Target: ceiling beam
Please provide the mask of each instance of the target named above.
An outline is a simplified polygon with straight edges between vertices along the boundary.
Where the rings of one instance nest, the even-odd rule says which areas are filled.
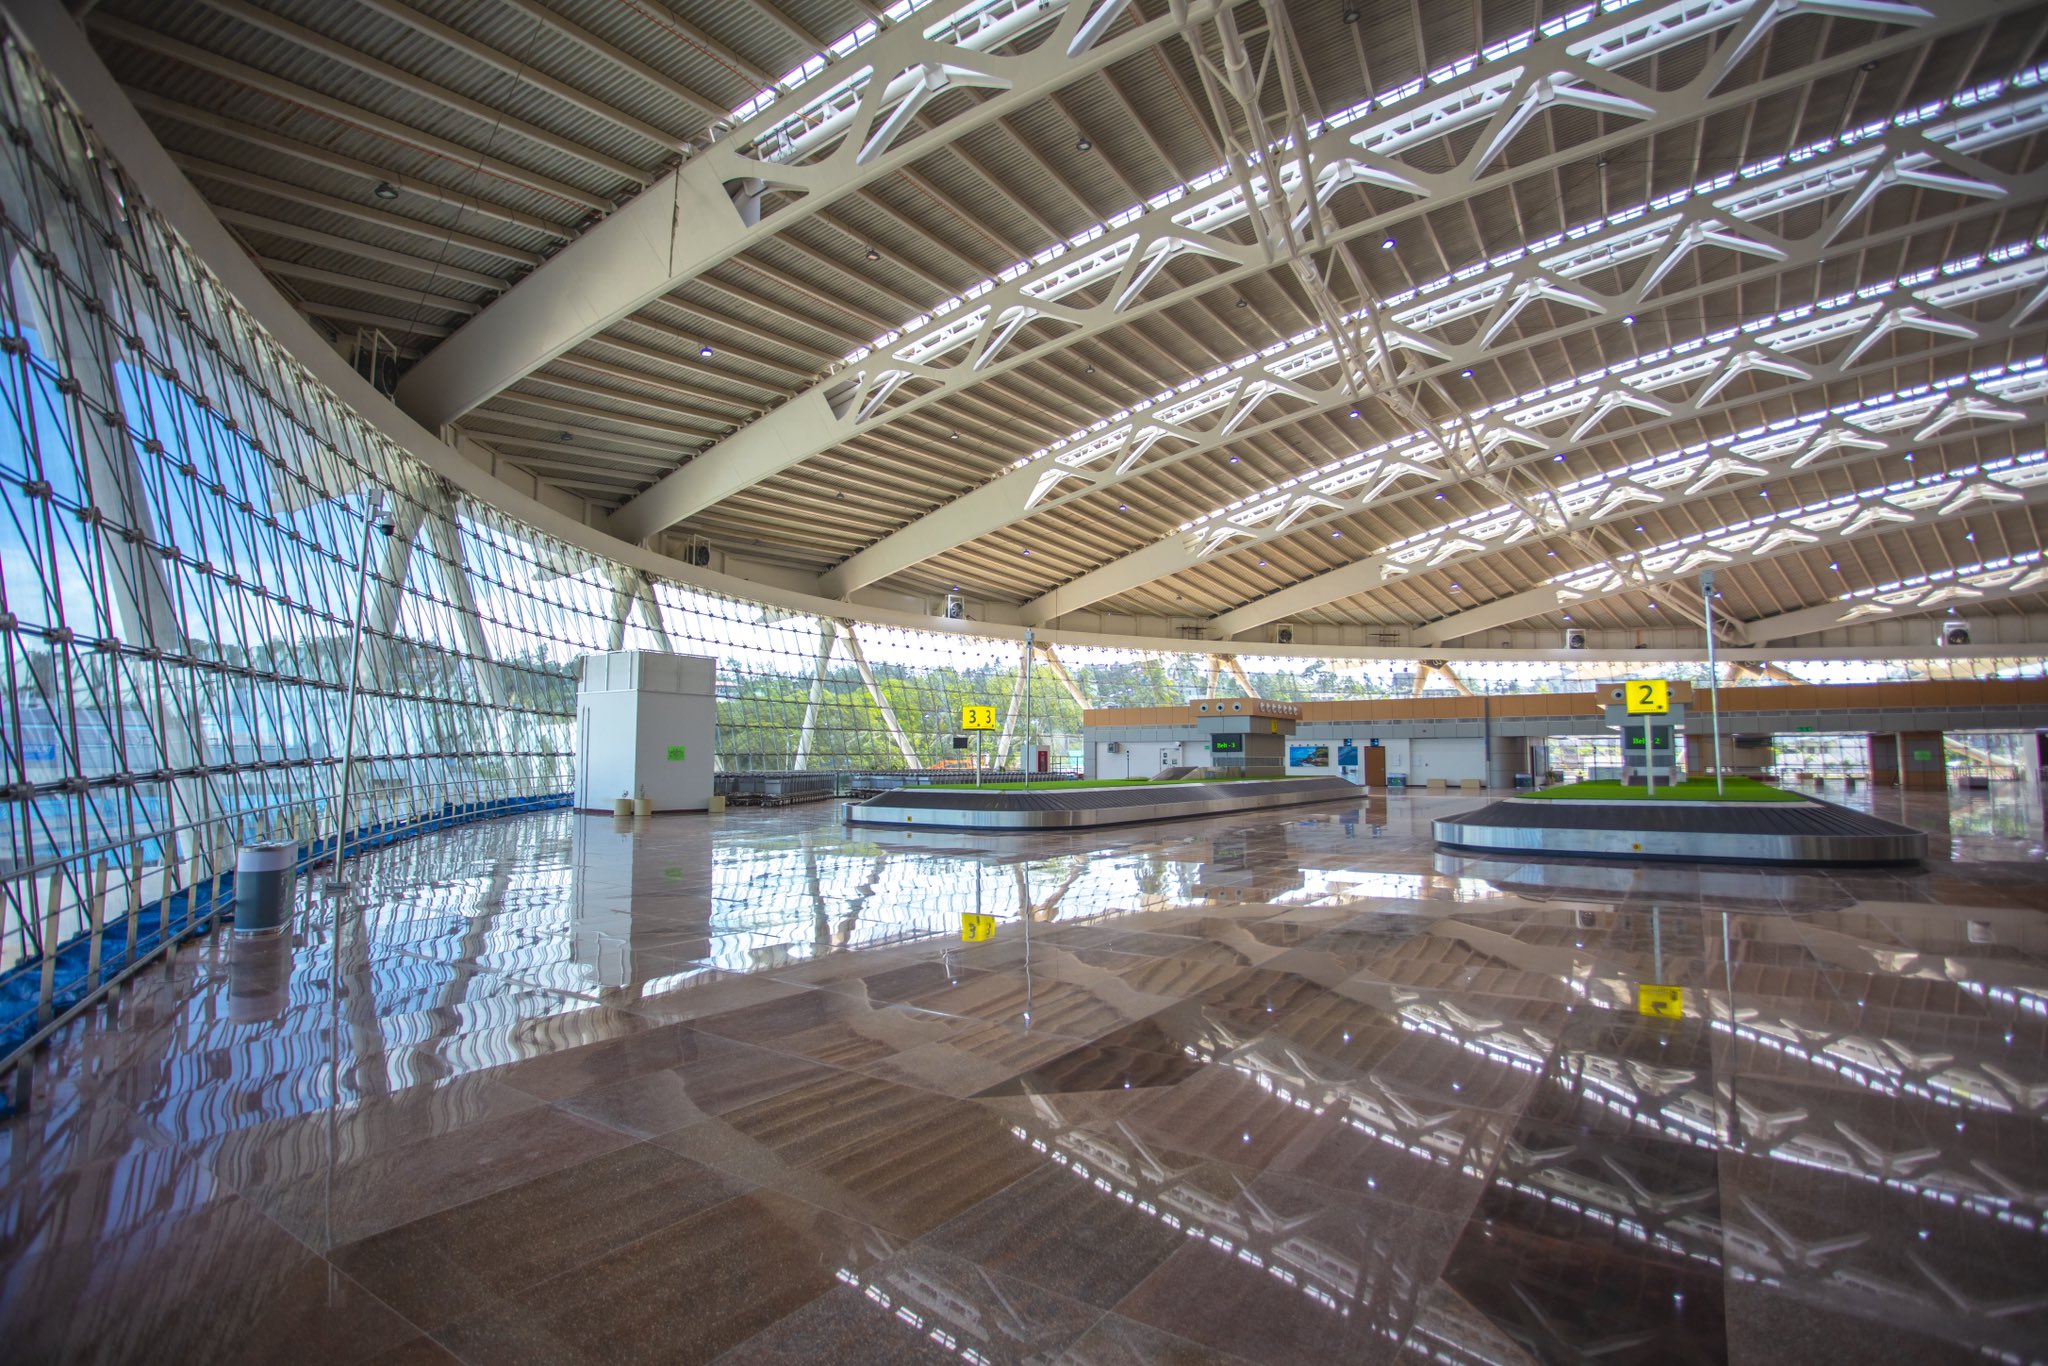
[[[206,129],[305,163],[366,180],[373,188],[380,183],[390,184],[402,197],[411,196],[540,234],[556,240],[569,240],[575,231],[555,222],[467,195],[320,147],[305,143],[133,87],[122,88],[137,109],[196,128]]]
[[[337,122],[371,132],[399,144],[421,150],[591,212],[608,212],[613,206],[610,200],[488,154],[307,89],[292,82],[127,21],[95,11],[88,22],[95,31],[264,94],[287,105],[309,109]]]
[[[509,134],[638,186],[648,184],[654,177],[642,167],[601,152],[379,59],[370,57],[357,46],[330,37],[242,0],[199,0],[210,8],[330,61],[378,81],[402,93],[472,119],[496,133]]]
[[[286,201],[418,238],[435,248],[453,246],[520,265],[537,266],[545,259],[540,254],[421,220],[414,219],[275,180],[259,174],[190,155],[171,152],[172,161],[190,176],[257,191]]]
[[[451,312],[468,316],[478,311],[481,305],[471,301],[428,293],[422,290],[393,285],[354,275],[272,258],[258,256],[255,262],[270,274],[322,284],[444,312]]]
[[[874,70],[856,97],[818,103],[845,80],[851,63],[833,63],[580,238],[477,319],[412,370],[400,384],[399,403],[430,429],[446,423],[574,345],[702,273],[1002,116],[1160,40],[1176,27],[1171,19],[1137,19],[1114,34],[1087,27],[1089,6],[1074,4],[1060,10],[1051,34],[1027,53],[1001,57],[941,38],[928,40],[917,22],[888,27],[862,48],[856,61]],[[989,94],[930,133],[900,141],[901,121],[945,87],[980,86]],[[784,147],[822,145],[833,135],[839,139],[828,155],[800,166],[779,163]],[[783,191],[790,197],[764,212],[750,185]],[[976,31],[975,42],[1007,42],[999,24]],[[1117,4],[1097,9],[1114,17],[1126,11]],[[1036,12],[1019,10],[1020,23]],[[1218,0],[1195,0],[1204,9]]]
[[[614,68],[628,72],[647,85],[713,119],[725,118],[728,109],[560,15],[535,0],[496,0],[499,4],[517,12],[589,51]]]
[[[650,142],[667,153],[679,152],[686,144],[686,140],[596,98],[431,17],[398,0],[357,0],[357,3],[523,83],[544,91],[571,107]]]
[[[260,215],[223,207],[214,209],[216,216],[225,224],[332,250],[361,259],[413,270],[428,277],[455,281],[494,291],[504,291],[508,282],[496,277],[396,251]]]
[[[2048,568],[2038,552],[2030,552],[2020,563],[1990,568],[1967,568],[1908,585],[1895,585],[1746,623],[1746,633],[1751,643],[1762,645],[1827,630],[1902,617],[1939,612],[2048,593]]]
[[[607,524],[616,534],[636,538],[688,516],[751,483],[811,458],[868,426],[893,421],[1011,369],[1135,319],[1268,272],[1275,263],[1258,243],[1239,242],[1235,233],[1252,210],[1226,182],[1197,201],[1136,217],[1119,230],[990,291],[967,307],[862,360],[750,425],[622,508]],[[1309,145],[1311,164],[1343,168],[1372,184],[1396,184],[1418,198],[1398,209],[1322,234],[1321,246],[1384,233],[1424,207],[1431,211],[1614,148],[1619,148],[1916,45],[1994,17],[1992,0],[1962,0],[1911,33],[1846,48],[1795,71],[1773,73],[1753,83],[1717,88],[1734,67],[1725,60],[1735,43],[1725,44],[1684,88],[1657,92],[1602,72],[1600,78],[1646,109],[1642,118],[1621,121],[1621,129],[1511,168],[1494,165],[1484,137],[1458,166],[1428,171],[1366,145],[1380,144],[1398,151],[1419,120],[1438,139],[1456,131],[1460,121],[1494,126],[1479,95],[1490,83],[1520,90],[1528,72],[1579,69],[1575,51],[1592,49],[1604,34],[1617,61],[1647,55],[1626,39],[1643,17],[1633,11],[1600,16],[1448,84],[1428,87],[1369,119],[1327,128]],[[1207,256],[1224,266],[1192,287],[1167,289],[1149,274],[1153,266],[1184,250]],[[1008,344],[1015,326],[1035,316],[1070,324],[1069,331],[1025,349]],[[1772,0],[1721,13],[1728,27],[1787,12]],[[1103,303],[1079,308],[1060,302],[1062,292],[1085,284],[1107,284]],[[412,373],[416,377],[450,350],[444,345]],[[1462,105],[1452,97],[1469,86],[1472,99]]]

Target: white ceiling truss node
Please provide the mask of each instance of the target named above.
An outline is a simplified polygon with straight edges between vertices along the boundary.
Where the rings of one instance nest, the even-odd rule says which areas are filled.
[[[1582,290],[1569,288],[1547,273],[1534,273],[1534,267],[1522,267],[1528,273],[1509,288],[1493,319],[1481,334],[1480,345],[1491,345],[1500,334],[1519,317],[1524,308],[1538,299],[1545,299],[1570,305],[1597,315],[1606,311],[1606,302]]]
[[[1576,442],[1581,441],[1611,413],[1624,408],[1633,409],[1661,417],[1669,417],[1673,411],[1669,406],[1646,398],[1620,385],[1602,386],[1588,405],[1587,415],[1570,431],[1569,440]]]
[[[1836,213],[1825,237],[1832,241],[1885,191],[1895,187],[1908,186],[1982,198],[2004,198],[2008,188],[1988,176],[1932,169],[1954,158],[1955,154],[1917,132],[1890,129],[1885,135],[1885,144],[1869,153],[1875,168]]]
[[[1591,73],[1555,71],[1544,74],[1519,73],[1515,92],[1508,97],[1507,108],[1495,116],[1494,128],[1484,137],[1473,159],[1474,170],[1486,168],[1538,114],[1557,106],[1571,106],[1596,113],[1643,120],[1656,112],[1654,106],[1646,101],[1621,95],[1587,82]]]
[[[1887,0],[1762,0],[1750,7],[1744,23],[1732,41],[1715,55],[1721,70],[1728,71],[1740,64],[1777,24],[1800,15],[1813,15],[1909,26],[1923,24],[1933,18],[1932,12],[1918,5]]]
[[[1149,315],[1263,272],[1287,253],[1272,254],[1269,243],[1296,236],[1315,251],[1389,232],[1414,211],[1376,213],[1332,230],[1312,211],[1296,235],[1292,221],[1314,193],[1320,168],[1349,157],[1388,162],[1426,193],[1430,209],[1446,208],[1512,178],[1545,175],[1600,148],[1616,147],[1729,110],[1907,44],[1895,36],[1829,53],[1804,70],[1723,83],[1717,56],[1689,85],[1673,91],[1626,91],[1653,112],[1582,144],[1481,176],[1466,165],[1440,171],[1399,158],[1458,128],[1484,123],[1512,92],[1521,71],[1572,71],[1582,62],[1608,85],[1622,86],[1610,73],[1663,50],[1736,27],[1757,10],[1761,0],[1676,0],[1670,5],[1578,14],[1463,72],[1316,120],[1277,88],[1260,112],[1273,135],[1244,140],[1239,157],[1177,192],[1123,213],[977,290],[972,304],[1004,306],[1030,296],[1037,280],[1084,258],[1096,281],[1110,283],[1099,304],[1072,307],[1073,333],[1024,345],[1014,341],[999,360],[980,370],[930,370],[931,384],[901,390],[869,421],[896,420],[1128,319]],[[609,529],[627,538],[649,534],[847,439],[855,424],[825,422],[808,392],[766,413],[632,500],[610,519]],[[844,593],[960,543],[934,537],[985,525],[950,504],[827,572],[827,590]],[[1146,294],[1114,307],[1151,242],[1162,236],[1206,238],[1228,266],[1195,286],[1167,288],[1156,278]],[[1920,30],[1932,34],[1983,22],[1991,0],[1957,0]],[[1021,472],[1012,492],[975,501],[975,509],[1015,520],[1038,476]],[[1730,175],[1697,192],[1723,221],[1743,217],[1717,199],[1745,194],[1749,185]],[[1183,19],[1208,33],[1211,11],[1190,5]],[[1252,228],[1254,242],[1232,241],[1227,230],[1239,222]],[[1266,61],[1276,84],[1285,85],[1292,64]],[[1783,168],[1776,179],[1803,182],[1808,167]],[[1561,235],[1547,250],[1565,256],[1575,244]],[[1385,320],[1421,335],[1430,331],[1397,317]],[[1470,362],[1454,343],[1443,348],[1464,365]]]
[[[1984,395],[1972,393],[1962,393],[1951,397],[1938,408],[1932,419],[1915,433],[1916,439],[1924,440],[1932,437],[1958,423],[1981,421],[2006,422],[2017,420],[2019,413],[2015,410],[2001,405]]]
[[[1787,254],[1782,247],[1735,232],[1721,218],[1702,215],[1681,227],[1664,254],[1639,281],[1637,290],[1644,298],[1651,294],[1671,270],[1699,248],[1711,246],[1771,261],[1784,261]]]
[[[1979,334],[1978,329],[1967,321],[1936,316],[1928,310],[1909,304],[1897,304],[1877,311],[1845,354],[1845,359],[1852,363],[1885,337],[1902,330],[1915,330],[1974,340]]]

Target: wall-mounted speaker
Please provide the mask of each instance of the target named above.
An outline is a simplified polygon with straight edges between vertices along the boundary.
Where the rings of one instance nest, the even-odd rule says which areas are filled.
[[[1942,627],[1938,643],[1945,647],[1968,647],[1971,643],[1971,634],[1968,625],[1962,622],[1944,622]]]
[[[1586,630],[1575,628],[1569,628],[1564,631],[1564,643],[1563,648],[1567,650],[1585,650],[1588,646],[1588,639]]]
[[[1291,626],[1280,626],[1276,632],[1276,643],[1283,645],[1292,645],[1294,641],[1294,632]]]
[[[944,617],[948,620],[966,620],[967,606],[963,597],[949,595],[945,600],[944,611]]]

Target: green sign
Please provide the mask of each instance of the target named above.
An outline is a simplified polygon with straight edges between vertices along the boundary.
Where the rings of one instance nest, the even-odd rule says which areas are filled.
[[[1916,761],[1930,761],[1934,758],[1932,750],[1917,749],[1912,752],[1912,758]]]
[[[1810,726],[1799,726],[1796,730],[1800,733],[1811,733],[1814,731],[1814,727]]]
[[[687,748],[683,745],[672,745],[667,748],[666,757],[668,761],[677,762],[687,760]]]

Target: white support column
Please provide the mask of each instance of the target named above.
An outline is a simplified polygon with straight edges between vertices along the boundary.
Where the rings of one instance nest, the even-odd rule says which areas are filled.
[[[636,599],[636,573],[622,568],[614,570],[612,598],[608,614],[609,626],[607,652],[617,652],[623,650],[628,620]]]
[[[504,708],[510,699],[506,678],[498,667],[478,611],[453,504],[443,496],[423,523],[431,550],[441,566],[441,575],[465,652],[472,657],[483,694],[493,707]]]
[[[1223,665],[1231,674],[1248,698],[1258,697],[1257,691],[1238,657],[1232,653],[1221,656]]]
[[[1031,662],[1029,647],[1020,645],[1020,657],[1009,698],[1002,730],[999,739],[995,766],[1000,770],[1006,768],[1021,712],[1024,696],[1028,686]]]
[[[1222,669],[1222,661],[1220,656],[1211,654],[1207,659],[1208,666],[1207,677],[1203,695],[1212,698],[1218,695],[1218,684]]]
[[[1052,645],[1040,645],[1039,649],[1041,658],[1078,707],[1085,711],[1090,705],[1082,689],[1057,656]]]
[[[848,650],[863,681],[876,705],[886,731],[903,758],[906,768],[915,769],[922,767],[921,761],[902,728],[886,695],[881,688],[866,659],[853,624],[849,619],[838,622]]]
[[[635,573],[635,594],[643,623],[653,636],[658,649],[673,654],[674,648],[666,629],[662,611],[650,578],[644,573]]]
[[[819,639],[808,698],[801,725],[793,765],[797,769],[803,769],[808,762],[822,704],[835,642],[835,625],[829,620],[820,621]]]

